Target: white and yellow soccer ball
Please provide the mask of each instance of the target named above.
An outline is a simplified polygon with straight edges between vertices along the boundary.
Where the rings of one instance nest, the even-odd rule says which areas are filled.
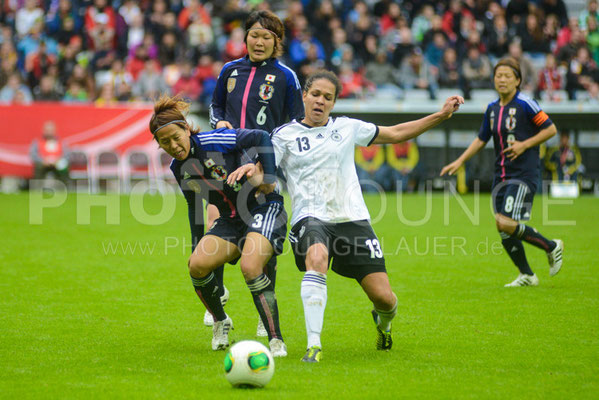
[[[226,379],[235,387],[263,387],[270,382],[275,370],[275,362],[269,349],[260,342],[247,340],[238,342],[231,347],[227,353],[224,360],[224,367]]]

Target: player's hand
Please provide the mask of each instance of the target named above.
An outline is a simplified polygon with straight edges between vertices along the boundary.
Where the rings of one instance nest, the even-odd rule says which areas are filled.
[[[261,194],[265,194],[266,195],[273,192],[276,186],[276,183],[271,183],[273,184],[262,184],[257,187],[256,196],[256,197]]]
[[[251,163],[243,165],[234,171],[228,176],[227,181],[228,185],[233,185],[237,182],[244,176],[246,176],[248,181],[251,185],[255,187],[260,187],[263,183],[264,173],[261,162],[257,162],[256,164]]]
[[[460,105],[465,103],[463,97],[458,95],[455,95],[448,98],[445,102],[441,110],[441,113],[445,119],[451,118],[452,114],[459,109]]]
[[[527,150],[527,147],[525,143],[520,141],[508,141],[508,145],[510,145],[502,152],[512,161],[519,157],[519,156]]]
[[[463,164],[459,161],[457,160],[443,167],[440,173],[440,177],[446,174],[447,173],[450,175],[454,175],[462,165]]]
[[[222,128],[224,127],[229,129],[233,129],[233,127],[230,122],[229,122],[225,120],[220,120],[216,125],[216,127],[217,129]]]

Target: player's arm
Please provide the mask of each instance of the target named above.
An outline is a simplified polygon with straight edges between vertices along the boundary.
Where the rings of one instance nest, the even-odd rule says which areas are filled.
[[[274,151],[270,136],[266,131],[253,129],[237,129],[237,145],[240,150],[255,149],[257,152],[257,160],[261,162],[264,173],[264,184],[274,184],[276,179],[276,167]]]
[[[398,143],[409,140],[416,137],[451,117],[453,113],[458,110],[460,105],[464,103],[464,99],[460,96],[451,96],[446,101],[440,111],[420,119],[387,127],[383,126],[379,126],[379,132],[373,143],[378,144]]]
[[[213,129],[224,127],[231,129],[233,128],[229,122],[225,120],[225,113],[227,97],[227,93],[225,85],[225,72],[223,69],[218,77],[216,87],[213,93],[213,97],[209,109],[210,124]]]
[[[469,146],[456,160],[442,168],[440,175],[442,176],[447,173],[451,175],[455,174],[458,169],[467,161],[480,151],[486,144],[486,142],[482,140],[477,136]]]
[[[184,187],[185,184],[172,165],[171,164],[171,169],[180,188],[186,200],[188,207],[188,218],[191,232],[192,248],[193,250],[204,234],[204,220],[202,199],[198,196],[196,196],[194,192]]]

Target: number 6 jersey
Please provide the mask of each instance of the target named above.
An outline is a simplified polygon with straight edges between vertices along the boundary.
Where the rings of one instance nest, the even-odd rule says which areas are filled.
[[[308,216],[314,217],[327,222],[344,222],[371,219],[364,202],[355,167],[354,157],[356,145],[367,146],[371,144],[378,134],[378,127],[371,123],[345,117],[329,118],[326,125],[319,127],[311,127],[295,120],[274,131],[271,137],[277,165],[285,177],[292,203],[292,225]]]

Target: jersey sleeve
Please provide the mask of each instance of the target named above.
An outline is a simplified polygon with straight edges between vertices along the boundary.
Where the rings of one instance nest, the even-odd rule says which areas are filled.
[[[490,114],[491,106],[489,105],[486,110],[483,117],[483,121],[479,130],[478,137],[481,141],[485,142],[485,143],[489,141],[492,135],[492,131],[491,130],[489,114]]]
[[[524,107],[527,116],[530,121],[540,130],[548,127],[553,124],[549,117],[540,107],[537,102],[533,99],[529,99],[524,102]]]
[[[352,130],[354,133],[354,143],[361,146],[368,146],[373,143],[378,135],[379,131],[378,126],[372,123],[367,122],[355,119],[350,119],[353,125]]]
[[[290,73],[287,77],[287,85],[286,96],[285,100],[287,113],[290,121],[294,119],[299,120],[303,118],[305,113],[304,108],[302,96],[302,90],[296,75],[294,73]]]
[[[210,124],[213,129],[216,128],[216,124],[220,121],[225,119],[226,102],[227,98],[227,93],[225,85],[226,76],[227,74],[226,67],[223,67],[219,76],[217,80],[216,86],[214,90],[212,99],[211,103],[209,107],[209,112]]]
[[[240,151],[243,151],[249,149],[255,149],[257,153],[257,159],[261,162],[264,172],[264,183],[274,183],[276,170],[275,156],[272,142],[269,135],[266,131],[253,129],[237,129],[237,146]]]
[[[201,132],[196,135],[197,139],[205,150],[224,153],[228,153],[235,150],[236,146],[237,136],[236,129],[220,128],[215,130],[206,132]]]
[[[282,134],[275,132],[271,135],[271,140],[273,147],[275,158],[275,163],[278,168],[283,168],[284,160],[286,152],[285,151],[285,145]]]

